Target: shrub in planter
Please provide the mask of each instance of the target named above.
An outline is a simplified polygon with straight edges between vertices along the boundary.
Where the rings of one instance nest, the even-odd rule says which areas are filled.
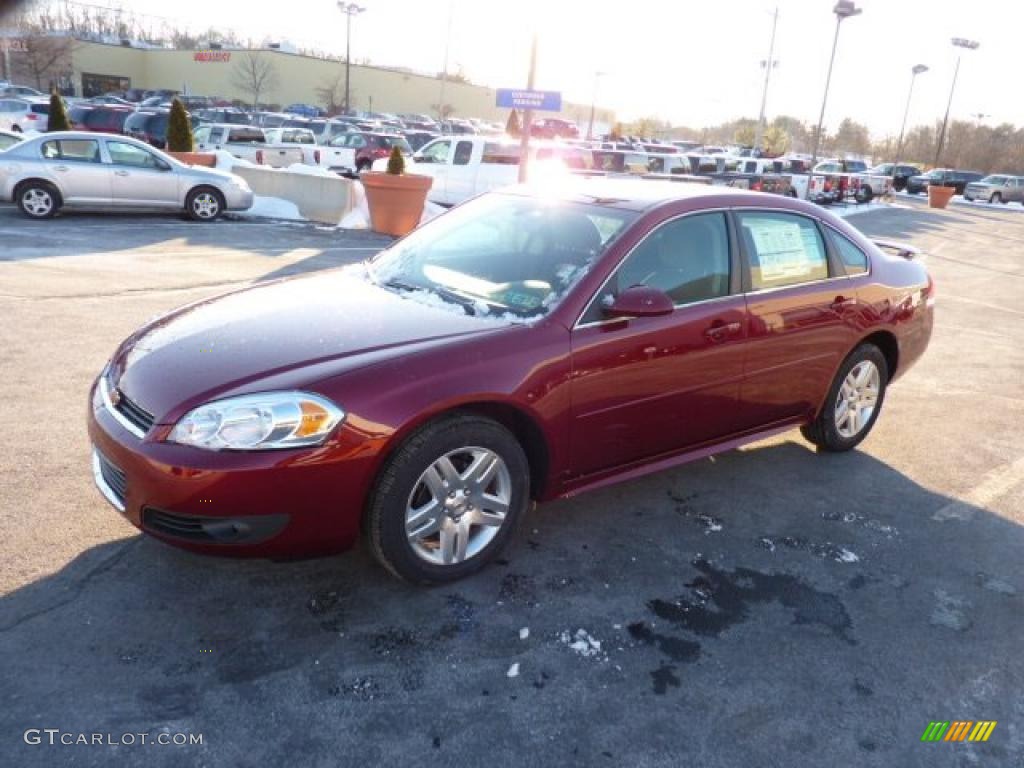
[[[174,97],[168,118],[167,139],[166,147],[169,152],[178,152],[185,153],[192,152],[194,148],[194,140],[188,115],[182,102]]]
[[[374,231],[397,236],[405,235],[417,226],[422,216],[427,193],[432,184],[432,177],[405,173],[405,162],[399,148],[394,146],[389,158],[386,172],[365,172],[360,177],[365,189],[372,227]]]
[[[55,89],[51,92],[50,99],[47,132],[70,130],[70,124],[66,113],[63,99]]]

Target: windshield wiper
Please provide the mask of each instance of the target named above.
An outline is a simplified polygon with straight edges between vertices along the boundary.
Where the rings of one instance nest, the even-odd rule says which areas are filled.
[[[457,304],[467,310],[467,314],[479,315],[475,301],[453,291],[437,285],[425,286],[413,284],[398,278],[390,278],[383,283],[384,287],[392,288],[404,291],[425,291],[433,293],[450,302]]]

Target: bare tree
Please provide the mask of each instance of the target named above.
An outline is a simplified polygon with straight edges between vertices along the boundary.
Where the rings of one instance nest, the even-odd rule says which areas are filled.
[[[71,54],[74,46],[74,40],[69,37],[37,34],[22,38],[20,49],[11,53],[11,69],[15,79],[29,82],[40,90],[47,91],[53,86],[58,86],[72,74]]]
[[[279,81],[277,70],[272,60],[263,54],[251,52],[247,52],[236,64],[231,75],[231,84],[251,97],[253,107],[259,107],[261,95],[275,88]]]
[[[332,78],[327,79],[318,87],[314,89],[319,103],[323,105],[329,114],[335,114],[341,112],[344,104],[344,71],[340,71]],[[350,98],[354,101],[355,94],[353,90]]]

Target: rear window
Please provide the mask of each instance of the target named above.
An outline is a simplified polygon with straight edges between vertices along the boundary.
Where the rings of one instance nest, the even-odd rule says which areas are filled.
[[[239,143],[266,143],[265,134],[260,130],[256,129],[233,128],[228,137],[228,142]]]
[[[315,140],[313,135],[307,131],[303,130],[293,129],[290,130],[286,129],[282,132],[281,141],[289,143],[306,144],[315,144]]]
[[[402,152],[411,154],[413,150],[406,140],[402,137],[383,137],[383,141],[381,143],[389,149],[397,145]]]
[[[493,143],[485,143],[483,150],[482,163],[505,165],[518,165],[520,161],[520,147],[516,145]]]
[[[37,104],[31,104],[31,112],[38,114],[49,114],[49,104],[43,103],[39,103]]]

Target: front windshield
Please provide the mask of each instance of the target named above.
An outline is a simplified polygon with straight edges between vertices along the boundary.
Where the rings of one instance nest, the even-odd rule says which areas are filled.
[[[459,206],[416,231],[391,248],[378,255],[369,265],[373,281],[415,298],[445,301],[469,314],[499,316],[514,320],[537,319],[547,314],[592,267],[608,247],[636,217],[636,213],[603,206],[502,194],[488,194]]]

